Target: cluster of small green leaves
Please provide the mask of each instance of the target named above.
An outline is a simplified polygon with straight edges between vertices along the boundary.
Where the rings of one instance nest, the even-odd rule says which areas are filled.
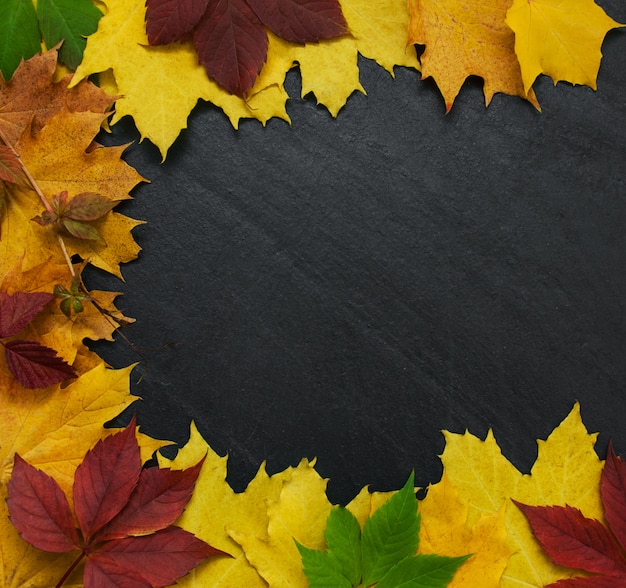
[[[31,0],[0,0],[0,71],[5,80],[9,80],[22,59],[28,59],[40,51],[42,38],[48,49],[63,41],[59,54],[59,61],[74,71],[82,60],[87,36],[95,32],[102,14],[91,0],[37,0],[36,7]]]
[[[414,490],[414,477],[412,473],[405,486],[367,520],[362,531],[357,520],[350,511],[342,507],[334,508],[329,515],[325,535],[327,551],[316,551],[297,544],[303,560],[305,574],[311,588],[321,588],[331,586],[338,588],[366,587],[375,584],[377,588],[394,588],[401,586],[408,588],[444,588],[452,579],[456,571],[470,556],[450,557],[427,554],[416,554],[419,542],[420,517],[417,511],[417,501]]]

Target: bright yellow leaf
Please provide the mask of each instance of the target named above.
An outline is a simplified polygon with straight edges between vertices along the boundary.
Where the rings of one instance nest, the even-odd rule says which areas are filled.
[[[507,535],[503,506],[496,514],[484,515],[472,526],[468,525],[468,504],[460,498],[457,491],[450,483],[445,472],[440,482],[429,487],[427,496],[419,505],[421,519],[419,553],[435,554],[453,557],[474,554],[459,569],[448,587],[455,588],[480,586],[482,588],[499,588],[502,574],[513,551],[507,544]]]
[[[501,588],[541,587],[562,578],[570,577],[570,572],[552,564],[533,537],[525,517],[511,502],[511,498],[523,503],[536,505],[567,504],[580,509],[587,517],[602,519],[603,513],[598,490],[602,465],[594,450],[597,435],[588,433],[581,420],[579,407],[577,403],[573,410],[545,441],[538,441],[538,457],[529,475],[523,475],[503,456],[491,432],[483,442],[468,432],[462,435],[445,432],[446,445],[442,458],[446,477],[458,492],[461,500],[468,503],[468,523],[472,528],[483,515],[494,515],[504,506],[509,548],[514,552],[501,579]]]
[[[562,80],[589,86],[595,90],[597,76],[602,55],[601,46],[606,33],[611,29],[622,26],[611,18],[592,0],[570,0],[566,3],[561,0],[514,0],[506,16],[506,24],[515,32],[515,50],[519,59],[525,91],[530,89],[538,75],[544,73],[551,77],[555,84]]]
[[[539,108],[534,92],[524,88],[520,68],[514,48],[515,39],[512,31],[505,23],[506,14],[512,0],[483,0],[479,2],[464,0],[408,0],[411,16],[409,35],[410,42],[425,45],[421,60],[423,78],[433,77],[445,99],[446,111],[450,110],[457,95],[468,76],[474,75],[483,78],[486,106],[490,103],[494,94],[500,92],[525,98]]]

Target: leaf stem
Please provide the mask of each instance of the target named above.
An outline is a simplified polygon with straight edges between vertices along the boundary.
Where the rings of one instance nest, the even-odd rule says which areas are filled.
[[[55,588],[59,588],[63,585],[70,575],[86,555],[85,551],[82,551],[78,557],[70,566],[56,585]]]
[[[53,213],[53,209],[27,168],[22,161],[20,156],[11,143],[10,143],[3,130],[0,127],[0,138],[7,147],[9,147],[19,162],[21,168],[35,192],[36,192],[44,207],[49,213]]]
[[[72,275],[72,278],[74,278],[76,274],[72,263],[68,253],[63,239],[61,235],[57,234],[58,241],[60,245],[63,255]]]

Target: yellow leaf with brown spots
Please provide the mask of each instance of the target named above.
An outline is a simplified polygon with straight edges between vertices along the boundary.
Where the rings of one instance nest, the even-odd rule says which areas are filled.
[[[532,89],[525,90],[514,46],[515,42],[514,34],[504,21],[512,0],[485,0],[478,2],[463,0],[409,0],[410,19],[409,36],[410,42],[426,46],[421,58],[423,78],[432,77],[441,91],[448,112],[466,79],[473,75],[484,79],[484,93],[486,105],[490,103],[495,93],[500,92],[528,99],[538,110],[539,106]]]

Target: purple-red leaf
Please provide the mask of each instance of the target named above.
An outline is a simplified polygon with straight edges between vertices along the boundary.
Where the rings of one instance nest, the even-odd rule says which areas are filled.
[[[0,145],[0,181],[4,181],[23,186],[28,186],[28,181],[18,158],[11,148],[5,145]]]
[[[611,530],[623,548],[626,548],[626,463],[620,458],[616,456],[613,450],[611,441],[608,448],[607,457],[603,470],[601,481],[601,496],[604,508],[605,517]]]
[[[598,520],[586,518],[578,509],[568,506],[528,506],[514,501],[528,519],[533,533],[551,559],[558,565],[585,570],[589,572],[611,576],[626,576],[626,560],[613,536]]]
[[[7,501],[10,519],[25,540],[37,548],[50,552],[61,553],[78,548],[79,541],[70,507],[66,497],[56,481],[44,473],[30,465],[15,453],[13,474],[8,484],[8,496]]]
[[[140,576],[153,586],[167,586],[186,574],[204,559],[210,556],[223,554],[223,552],[212,547],[192,534],[178,527],[169,527],[151,535],[140,537],[134,537],[108,541],[88,559],[102,566],[110,566],[117,569],[122,568],[128,570],[131,574]]]
[[[180,40],[195,27],[206,10],[209,0],[146,0],[146,27],[149,43],[153,45],[161,45]]]
[[[205,13],[195,29],[193,39],[200,63],[204,66],[209,76],[230,93],[243,97],[253,85],[266,59],[268,44],[268,37],[260,21],[244,0],[213,0],[209,4]]]
[[[6,364],[13,375],[23,387],[30,389],[45,388],[61,382],[67,379],[76,377],[76,373],[73,368],[57,355],[55,351],[36,342],[23,340],[14,340],[3,344],[5,350]]]
[[[145,535],[163,529],[172,524],[179,518],[190,498],[203,463],[204,459],[196,465],[184,470],[177,470],[149,468],[142,471],[135,489],[128,502],[121,512],[106,526],[98,537],[97,541],[121,538],[132,535]]]
[[[27,292],[16,292],[12,295],[0,292],[0,338],[9,337],[19,333],[44,307],[49,302],[55,297],[52,294],[43,292],[25,293]]]
[[[347,24],[337,0],[247,0],[249,4],[260,20],[264,24],[277,35],[288,41],[302,44],[336,37],[348,33]]]
[[[97,532],[123,509],[135,488],[141,472],[141,461],[139,447],[135,437],[135,418],[123,431],[99,441],[93,449],[89,451],[76,471],[74,481],[74,495],[75,511],[85,543],[89,543],[91,539]]]
[[[170,527],[144,537],[132,537],[110,541],[103,546],[89,558],[101,565],[127,570],[132,575],[140,576],[152,586],[168,586],[184,575],[206,558],[212,555],[221,555],[225,553],[211,546],[187,531],[176,527]]]
[[[97,558],[91,557],[86,560],[84,575],[84,588],[152,588],[152,584],[139,575],[119,566],[115,563],[105,559],[101,561]]]

